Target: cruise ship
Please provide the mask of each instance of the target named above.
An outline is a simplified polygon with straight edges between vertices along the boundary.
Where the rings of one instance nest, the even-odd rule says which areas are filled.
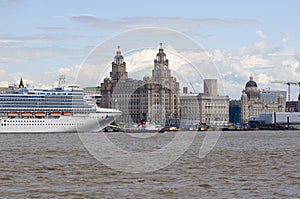
[[[18,87],[9,89],[0,94],[0,133],[50,133],[73,132],[96,132],[100,131],[122,114],[120,110],[101,108],[97,106],[92,97],[88,97],[79,86],[69,86],[65,88],[61,86],[51,89],[25,88],[22,78]]]

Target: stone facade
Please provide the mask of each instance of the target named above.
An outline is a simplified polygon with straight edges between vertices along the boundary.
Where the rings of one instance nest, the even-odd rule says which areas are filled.
[[[103,83],[101,83],[100,89],[102,97],[101,102],[101,107],[106,108],[114,108],[118,109],[122,111],[122,116],[118,119],[123,122],[131,122],[132,120],[132,113],[135,113],[136,111],[137,104],[132,103],[132,101],[135,101],[136,96],[131,94],[134,93],[135,89],[140,87],[144,83],[140,80],[128,78],[128,74],[126,70],[126,63],[121,53],[120,47],[118,47],[116,54],[112,63],[112,70],[110,73],[110,77],[104,79]]]
[[[213,124],[217,122],[229,122],[229,96],[218,96],[218,90],[217,79],[204,79],[204,85],[203,89],[204,93],[196,94],[188,94],[186,91],[180,98],[181,102],[181,118],[191,120],[197,120],[203,123],[209,124]]]
[[[227,96],[213,96],[199,95],[200,109],[200,114],[201,122],[204,123],[209,124],[213,124],[216,122],[229,122],[229,97]]]
[[[285,106],[284,97],[281,95],[279,95],[276,103],[268,103],[261,101],[260,96],[260,91],[257,86],[256,82],[254,81],[252,76],[250,76],[250,79],[246,84],[245,88],[242,93],[241,98],[241,118],[242,122],[248,122],[250,118],[250,116],[256,116],[260,114],[258,113],[265,112],[282,112],[285,110]]]
[[[261,89],[261,92],[260,97],[261,101],[271,104],[274,103],[278,103],[278,98],[281,94],[283,96],[283,100],[286,101],[287,92],[286,91],[278,90],[263,89],[262,91]]]
[[[181,113],[181,119],[185,120],[196,121],[201,121],[200,110],[199,93],[189,93],[185,92],[180,96],[180,101],[181,107],[180,111]],[[184,87],[184,89],[187,89],[187,87]]]
[[[154,89],[150,89],[149,92],[148,117],[157,120],[158,123],[162,123],[164,121],[169,118],[180,118],[180,93],[179,82],[176,81],[176,78],[171,75],[171,71],[169,68],[169,61],[166,57],[164,50],[161,45],[154,61],[154,68],[152,71],[152,77],[149,83]]]
[[[169,118],[179,118],[180,115],[179,110],[180,105],[179,94],[179,84],[174,77],[171,76],[171,71],[169,68],[169,62],[161,45],[154,61],[154,68],[152,71],[152,77],[144,77],[143,80],[137,80],[129,78],[126,69],[126,65],[121,54],[120,48],[118,48],[114,61],[112,64],[112,72],[110,72],[110,78],[106,78],[102,84],[101,82],[101,90],[102,98],[101,107],[120,109],[123,113],[122,117],[118,120],[122,122],[137,122],[145,120],[159,124],[164,124],[165,120]]]

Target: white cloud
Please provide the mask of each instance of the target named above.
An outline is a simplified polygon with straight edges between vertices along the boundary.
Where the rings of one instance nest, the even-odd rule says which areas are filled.
[[[102,80],[101,77],[103,66],[86,63],[82,63],[84,64],[81,64],[69,67],[63,67],[58,69],[54,71],[45,72],[45,76],[48,78],[49,82],[57,82],[54,80],[58,79],[58,76],[62,74],[63,75],[65,75],[67,83],[70,84],[75,84],[83,87],[90,86],[98,86],[100,81]]]
[[[202,50],[196,51],[197,50],[190,51],[178,52],[171,46],[166,46],[165,51],[169,60],[169,67],[171,70],[171,74],[181,83],[181,89],[184,85],[189,87],[190,92],[194,89],[198,92],[202,92],[202,84],[203,78],[208,77],[209,73],[215,76],[219,76],[218,72],[215,68],[208,53]],[[82,87],[89,86],[97,86],[102,82],[105,77],[108,77],[111,70],[111,62],[102,65],[86,63],[69,67],[63,67],[53,71],[46,72],[43,81],[48,82],[47,85],[52,85],[57,82],[58,75],[62,74],[66,75],[68,83],[75,83],[81,85]],[[126,62],[129,77],[136,79],[142,80],[144,76],[151,76],[154,65],[154,59],[156,59],[156,54],[158,53],[158,49],[144,49],[134,53],[123,55]],[[114,55],[110,57],[112,62]]]
[[[243,46],[241,47],[239,51],[240,55],[245,55],[243,56],[247,55],[258,54],[262,54],[271,53],[274,49],[269,46],[266,42],[258,42],[256,43],[251,45]]]
[[[257,30],[256,33],[261,39],[266,39],[267,37],[261,30]]]
[[[257,78],[257,83],[259,83],[261,88],[263,88],[267,87],[270,82],[273,81],[272,77],[267,75],[267,74],[260,73],[260,75],[259,73],[257,77],[256,80]]]
[[[44,58],[53,57],[60,55],[63,55],[64,52],[65,54],[67,50],[59,48],[53,47],[45,47],[41,48],[37,47],[19,46],[16,46],[12,45],[13,46],[0,47],[0,63],[11,63],[24,62],[36,60]]]
[[[269,64],[269,60],[266,59],[260,55],[249,55],[242,57],[243,58],[240,63],[244,66],[248,67],[249,68],[264,66],[268,66],[270,63]]]
[[[289,35],[287,34],[285,35],[284,35],[281,41],[281,45],[284,47],[287,46],[289,39]]]
[[[1,79],[0,83],[0,87],[8,87],[8,86],[16,84],[17,86],[19,83],[21,78],[21,76],[25,84],[30,85],[34,82],[30,79],[25,77],[24,73],[22,72],[18,72],[10,73],[4,69],[5,68],[0,66],[0,79]]]
[[[213,61],[213,56],[209,53],[201,49],[197,50],[177,51],[173,47],[169,45],[164,48],[166,54],[169,61],[169,69],[171,70],[171,74],[180,82],[180,87],[188,86],[190,91],[202,92],[202,85],[203,79],[208,78],[220,78],[221,74]],[[129,77],[141,80],[145,76],[150,76],[154,67],[154,60],[159,49],[145,49],[125,57],[125,60],[127,64],[127,70],[129,74]],[[223,90],[221,87],[219,91]]]
[[[252,46],[242,47],[238,52],[230,51],[230,55],[229,57],[228,52],[224,52],[224,59],[220,61],[218,65],[220,66],[221,70],[224,75],[225,82],[233,82],[238,85],[242,88],[246,83],[249,79],[249,75],[253,74],[254,79],[257,83],[259,88],[262,89],[268,87],[272,89],[276,89],[285,90],[286,86],[279,84],[274,84],[271,82],[276,80],[287,81],[296,81],[300,79],[299,66],[299,62],[296,58],[295,53],[285,53],[289,50],[267,45],[261,45],[253,44]],[[240,93],[232,90],[229,86],[229,93],[231,98],[239,98]],[[298,91],[291,93],[291,95],[298,96]],[[262,46],[262,48],[257,47]]]
[[[99,28],[127,28],[132,29],[130,28],[147,27],[161,27],[174,29],[180,31],[187,31],[192,30],[196,28],[210,27],[223,26],[240,26],[252,24],[258,24],[258,21],[251,19],[227,20],[220,19],[214,18],[193,18],[171,17],[134,17],[120,18],[115,20],[103,18],[98,17],[92,14],[80,14],[78,15],[71,15],[71,20],[72,20],[78,23],[92,27]]]
[[[260,89],[266,88],[286,90],[286,85],[270,83],[275,80],[287,81],[296,81],[300,79],[299,58],[300,52],[291,50],[289,48],[280,46],[273,46],[264,41],[243,46],[236,50],[227,50],[215,49],[210,52],[200,49],[191,49],[178,51],[169,45],[164,47],[170,63],[171,74],[175,76],[180,83],[181,88],[185,85],[190,86],[189,90],[193,91],[192,84],[197,92],[202,92],[202,82],[204,78],[217,77],[221,77],[225,92],[220,94],[227,94],[233,99],[239,99],[242,91],[246,83],[249,79],[249,75],[252,74]],[[41,80],[42,84],[38,84],[38,79],[31,80],[27,79],[29,83],[41,86],[51,86],[55,85],[59,74],[65,74],[69,83],[75,83],[84,86],[98,86],[111,70],[111,62],[115,54],[111,54],[111,59],[108,63],[96,64],[83,63],[68,67],[62,67],[52,71],[46,72]],[[153,65],[158,49],[145,49],[129,54],[123,55],[127,64],[127,69],[129,76],[140,80],[146,75],[151,75],[151,72],[154,67]],[[19,77],[23,74],[8,74],[3,67],[0,67],[0,74],[1,80],[0,85],[5,85],[14,77]],[[298,95],[297,91],[292,95]],[[2,59],[6,58],[2,54]],[[220,93],[223,89],[219,88]],[[14,80],[18,82],[19,78]]]
[[[225,92],[220,94],[227,94],[234,99],[239,99],[242,91],[246,83],[249,79],[250,74],[252,74],[260,89],[268,87],[275,89],[285,90],[286,89],[284,85],[273,84],[272,81],[277,80],[296,80],[300,79],[299,66],[299,62],[296,58],[295,53],[286,54],[289,50],[274,46],[270,46],[264,42],[254,43],[254,44],[242,47],[236,51],[226,49],[226,50],[217,49],[210,53],[202,50],[189,50],[180,52],[172,52],[172,48],[165,47],[167,56],[170,62],[170,68],[174,76],[178,76],[180,79],[180,87],[190,83],[194,86],[195,85],[197,93],[203,90],[201,86],[203,79],[208,77],[213,74],[217,77],[221,77]],[[150,74],[153,67],[153,61],[157,52],[157,49],[147,49],[133,54],[125,58],[130,76],[141,80],[144,74]],[[197,68],[191,67],[190,62],[194,64]],[[181,55],[176,57],[176,53]],[[194,88],[189,88],[190,92]],[[223,88],[219,88],[220,93]]]
[[[115,21],[110,19],[100,18],[94,15],[90,14],[81,14],[77,15],[71,15],[71,20],[84,25],[92,27],[110,28],[114,29],[117,28],[117,29],[121,28],[125,28],[126,26],[124,21]]]
[[[0,33],[0,45],[7,44],[13,44],[10,46],[7,47],[16,47],[15,44],[25,44],[29,43],[31,44],[44,43],[57,41],[61,41],[72,40],[80,38],[81,36],[74,34],[51,34],[48,33],[44,34],[40,34],[29,36],[25,36],[5,35],[1,35]],[[42,27],[47,30],[53,29],[56,30],[60,28],[58,27]],[[38,28],[41,29],[41,27]]]

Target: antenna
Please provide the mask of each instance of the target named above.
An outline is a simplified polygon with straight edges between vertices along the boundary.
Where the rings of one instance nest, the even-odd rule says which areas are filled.
[[[66,79],[65,76],[66,75],[60,74],[58,80],[58,88],[63,88],[66,82],[65,79]]]

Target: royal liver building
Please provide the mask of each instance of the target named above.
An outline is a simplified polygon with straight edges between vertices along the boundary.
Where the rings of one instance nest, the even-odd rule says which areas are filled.
[[[150,81],[144,83],[151,85],[151,89],[147,89],[148,96],[148,115],[152,120],[159,121],[164,121],[170,118],[179,118],[180,116],[179,112],[180,106],[180,93],[179,82],[177,82],[175,78],[171,76],[171,71],[169,68],[169,61],[166,57],[163,49],[161,44],[158,52],[154,61],[154,68],[152,71],[152,77]]]
[[[180,97],[179,92],[180,92],[179,85],[175,78],[171,76],[171,71],[169,68],[169,63],[161,44],[158,52],[154,61],[154,67],[151,77],[144,77],[143,80],[137,80],[128,78],[128,74],[126,71],[126,65],[121,54],[120,48],[118,48],[116,55],[112,64],[112,72],[110,72],[110,78],[105,78],[100,88],[102,96],[101,107],[113,108],[117,108],[121,110],[123,114],[119,121],[128,123],[133,122],[139,122],[144,120],[158,124],[164,124],[167,118],[179,118]]]

